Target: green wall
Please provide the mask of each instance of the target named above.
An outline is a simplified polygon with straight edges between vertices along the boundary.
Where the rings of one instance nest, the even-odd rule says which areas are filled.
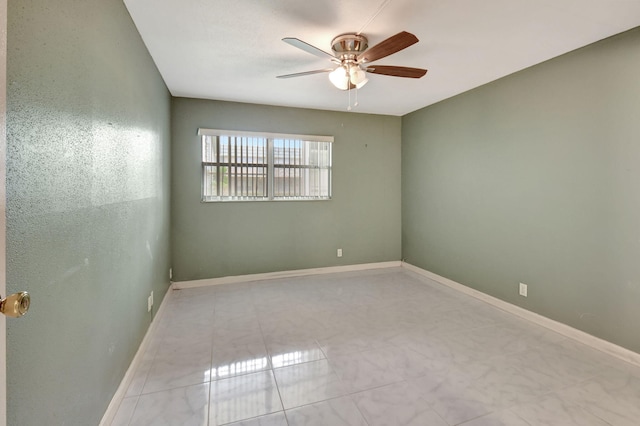
[[[640,123],[640,29],[634,29],[408,115],[402,118],[402,220],[403,256],[410,263],[640,353],[638,329],[640,322]],[[529,298],[518,297],[518,282],[529,284]]]
[[[397,117],[299,109],[181,98],[174,98],[172,110],[172,265],[176,281],[352,264],[400,260],[401,255],[400,166],[401,118]],[[329,201],[201,203],[201,148],[197,131],[199,127],[229,130],[239,130],[334,136],[333,155],[333,198]],[[343,258],[336,258],[336,248],[343,248]]]
[[[127,369],[153,316],[146,312],[146,298],[153,289],[157,308],[168,287],[170,231],[175,281],[265,272],[397,260],[404,256],[408,262],[639,352],[640,246],[640,125],[637,117],[640,110],[640,29],[628,32],[400,118],[177,98],[172,101],[121,0],[26,0],[8,3],[7,125],[7,283],[9,292],[27,289],[33,296],[32,310],[25,318],[8,321],[8,424],[97,424]],[[293,202],[200,203],[200,128],[334,135],[333,199],[329,201]],[[529,283],[529,298],[517,297],[518,282]],[[343,258],[336,258],[336,248],[344,249]]]
[[[169,179],[170,97],[121,0],[23,0],[8,2],[7,135],[7,285],[9,292],[28,290],[32,296],[31,312],[21,319],[8,321],[8,425],[97,425],[125,373],[153,317],[146,310],[147,297],[153,289],[156,308],[168,289],[169,245]]]

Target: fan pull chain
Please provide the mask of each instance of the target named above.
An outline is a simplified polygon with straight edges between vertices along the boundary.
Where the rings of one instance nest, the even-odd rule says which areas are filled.
[[[358,100],[358,89],[356,86],[355,91],[355,101],[352,108],[351,99],[351,87],[347,90],[348,92],[348,104],[347,111],[351,111],[351,110],[359,105]]]

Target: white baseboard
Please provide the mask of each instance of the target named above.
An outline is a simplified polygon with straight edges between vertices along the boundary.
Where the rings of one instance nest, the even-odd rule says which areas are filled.
[[[448,287],[456,290],[483,301],[493,306],[556,332],[564,336],[582,343],[627,362],[640,367],[640,354],[627,349],[610,342],[591,335],[585,332],[512,304],[461,284],[449,279],[407,263],[403,262],[402,266],[410,270]]]
[[[322,274],[344,272],[358,271],[396,267],[402,266],[402,261],[390,261],[385,262],[362,264],[338,266],[308,269],[285,271],[244,275],[222,277],[218,278],[195,280],[190,281],[174,282],[173,285],[175,289],[182,289],[235,283],[273,279],[296,277]]]
[[[143,355],[147,348],[155,330],[164,312],[169,300],[172,296],[173,285],[170,285],[161,304],[156,313],[136,353],[121,382],[103,416],[99,426],[110,426],[116,415],[120,405],[126,394],[127,390],[140,363]]]

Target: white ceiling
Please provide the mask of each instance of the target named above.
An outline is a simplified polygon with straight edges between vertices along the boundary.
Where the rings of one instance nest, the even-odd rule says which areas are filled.
[[[175,96],[343,111],[348,107],[348,94],[333,87],[324,73],[289,79],[275,79],[277,75],[327,68],[330,62],[293,47],[280,40],[285,37],[296,37],[326,51],[331,51],[330,43],[335,36],[347,32],[360,32],[369,38],[369,47],[403,30],[415,34],[421,42],[375,63],[381,65],[393,65],[425,68],[430,71],[420,80],[369,74],[369,84],[358,91],[358,105],[353,112],[403,115],[551,58],[640,25],[640,0],[634,0],[300,0],[123,0],[171,93]]]

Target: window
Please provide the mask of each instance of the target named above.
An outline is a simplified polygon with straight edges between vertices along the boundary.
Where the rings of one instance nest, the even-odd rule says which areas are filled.
[[[198,133],[201,137],[202,149],[202,200],[206,202],[229,201],[284,200],[329,200],[331,196],[332,145],[333,137],[228,131],[208,129],[199,129]]]

